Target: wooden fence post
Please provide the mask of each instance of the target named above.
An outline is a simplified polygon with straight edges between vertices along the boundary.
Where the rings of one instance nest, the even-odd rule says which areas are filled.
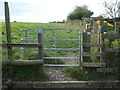
[[[84,33],[83,34],[83,44],[86,43],[90,43],[90,34]],[[83,47],[83,53],[86,52],[90,52],[90,47]],[[84,61],[82,62],[86,62],[91,59],[90,58],[90,57],[83,57],[84,59],[83,58]]]
[[[39,59],[43,59],[43,47],[39,47],[38,50]],[[42,37],[42,33],[38,33],[38,43],[42,43]],[[42,44],[42,45],[43,45],[44,44]]]
[[[105,62],[106,63],[106,67],[107,67],[107,63],[108,63],[105,56],[105,50],[104,52],[105,46],[104,38],[103,37],[105,28],[104,27],[103,20],[101,18],[100,23],[100,42],[102,46],[101,49],[102,56],[101,57],[102,62]]]
[[[119,36],[120,32],[120,23],[119,22],[115,22],[117,23],[116,31],[118,34]]]
[[[118,65],[117,63],[118,67],[118,80],[120,80],[120,65],[119,67],[120,63],[120,50],[119,52],[120,45],[120,41],[118,41],[118,50],[117,55],[117,59]],[[120,18],[117,24],[117,33],[119,37],[120,37],[119,34],[120,36]],[[119,84],[120,86],[120,83]],[[120,38],[119,38],[119,39],[120,39]]]
[[[11,34],[10,27],[10,23],[9,10],[8,2],[3,3],[5,4],[5,14],[6,28],[6,32],[7,42],[8,44],[11,43]],[[10,47],[8,47],[8,58],[11,62],[12,58],[12,48]]]

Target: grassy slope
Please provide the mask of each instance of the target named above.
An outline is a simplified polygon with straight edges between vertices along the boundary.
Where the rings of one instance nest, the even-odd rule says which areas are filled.
[[[45,29],[57,28],[61,28],[61,24],[47,23],[18,23],[12,22],[11,25],[11,30],[12,42],[17,43],[21,42],[20,41],[20,37],[24,36],[23,35],[21,31],[20,33],[20,30],[29,29],[42,29],[47,28]],[[6,42],[6,31],[5,28],[6,30],[5,23],[2,23],[2,42]]]
[[[25,33],[20,31],[20,30],[31,29],[69,29],[67,28],[71,29],[78,28],[78,29],[81,27],[74,25],[70,24],[69,26],[69,24],[57,23],[25,23],[15,22],[11,22],[11,32],[12,42],[15,43],[21,43],[20,39],[25,37]],[[29,59],[38,59],[38,55],[36,53],[35,55],[26,53],[23,55],[19,53],[22,53],[17,51],[20,51],[20,48],[13,48],[13,52],[14,56],[13,59],[17,60],[24,59],[28,59],[29,56]],[[2,23],[2,42],[4,43],[8,42],[6,40],[6,30],[5,23]],[[3,51],[3,59],[7,59],[7,51],[5,48]],[[58,33],[59,35],[57,36],[67,37],[65,33],[61,32],[61,33],[62,34]],[[35,37],[35,33],[34,35],[32,32],[31,37]],[[60,46],[61,45],[58,41],[58,45]],[[68,45],[67,42],[66,44]],[[25,57],[23,58],[20,57]]]
[[[19,40],[21,39],[19,38],[23,36],[23,35],[20,31],[20,30],[29,29],[63,29],[70,28],[68,29],[81,28],[79,26],[71,25],[66,25],[62,23],[25,23],[15,22],[11,22],[11,30],[12,42],[17,43],[21,42]],[[6,31],[5,28],[6,30],[5,23],[2,22],[2,42],[6,42]]]

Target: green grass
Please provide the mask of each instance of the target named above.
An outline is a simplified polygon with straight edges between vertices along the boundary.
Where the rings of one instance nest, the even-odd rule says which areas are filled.
[[[11,24],[11,32],[12,42],[16,43],[20,43],[20,38],[25,36],[24,35],[22,32],[19,31],[22,30],[29,29],[27,30],[32,29],[45,29],[43,28],[47,29],[58,28],[56,29],[60,28],[58,29],[62,28],[62,24],[48,23],[26,23],[14,22],[9,23]],[[6,23],[2,22],[2,42],[6,42],[6,29],[5,24]]]
[[[12,43],[24,43],[19,39],[24,38],[25,38],[25,33],[23,30],[22,32],[19,30],[32,29],[74,29],[78,28],[78,29],[80,28],[81,30],[81,27],[74,25],[70,25],[62,23],[26,23],[14,22],[9,23],[11,24],[11,31]],[[24,60],[29,59],[27,60],[35,59],[39,59],[38,56],[37,51],[33,51],[35,52],[31,51],[31,53],[29,50],[32,50],[30,49],[27,50],[29,51],[25,51],[25,49],[24,47],[22,51],[20,48],[15,47],[14,49],[13,47],[13,60],[21,60],[26,59]],[[72,31],[69,30],[65,31],[56,31],[57,36],[58,40],[59,38],[70,39],[76,38],[77,35],[76,34],[75,35],[76,31]],[[65,48],[76,47],[76,45],[74,43],[76,42],[72,41],[73,42],[60,41],[62,42],[58,41],[56,43],[58,47],[56,48]],[[5,24],[6,23],[2,22],[2,42],[4,43],[8,42],[6,40],[6,29]],[[28,35],[30,36],[28,37],[37,37],[37,32],[30,31]],[[7,58],[7,49],[4,49],[3,47],[3,59],[6,60]],[[49,30],[50,31],[45,32],[45,33],[47,37],[51,37],[53,36],[53,32]],[[50,45],[52,41],[48,41],[44,43],[46,43],[46,44]],[[35,42],[27,42],[30,43],[38,43],[37,41]],[[61,53],[60,54],[63,52],[59,51],[57,51]],[[33,49],[35,48],[31,48]],[[50,54],[49,55],[50,57]]]
[[[42,68],[43,67],[37,66],[31,66],[33,67],[29,66],[21,66],[23,67],[19,66],[16,66],[14,72],[14,77],[15,77],[19,80],[26,81],[24,80],[38,81],[42,81],[47,80],[48,77],[44,72]],[[29,69],[28,70],[28,68],[29,68]]]
[[[68,68],[62,72],[66,73],[66,76],[69,76],[76,79],[80,81],[87,81],[91,80],[100,81],[104,80],[102,81],[107,80],[117,80],[118,78],[118,73],[105,73],[107,74],[103,73],[96,72],[96,69],[94,68],[90,68],[76,67],[71,67],[69,68]]]
[[[28,65],[18,66],[20,65],[16,66],[8,65],[4,65],[2,66],[3,74],[3,78],[10,78],[15,81],[44,81],[48,80],[48,75],[43,71],[43,67],[39,65],[31,65],[33,66],[30,65],[26,66]]]

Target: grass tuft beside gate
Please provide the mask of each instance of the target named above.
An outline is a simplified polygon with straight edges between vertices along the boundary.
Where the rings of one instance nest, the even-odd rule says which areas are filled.
[[[3,82],[7,80],[8,79],[15,81],[44,81],[48,80],[48,75],[43,71],[43,67],[39,65],[31,65],[33,66],[29,65],[21,65],[23,66],[19,65],[21,66],[17,65],[13,65],[5,64],[7,65],[3,65],[2,68],[2,73],[3,73],[2,77],[3,81],[2,79]]]
[[[68,76],[69,76],[76,79],[80,81],[86,81],[93,80],[97,81],[112,80],[118,80],[118,75],[119,77],[118,73],[104,73],[96,72],[95,68],[91,68],[87,69],[80,67],[69,67],[71,68],[67,68],[67,69],[63,71],[67,77]]]

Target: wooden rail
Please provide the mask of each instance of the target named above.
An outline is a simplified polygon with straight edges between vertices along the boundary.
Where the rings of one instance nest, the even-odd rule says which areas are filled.
[[[107,34],[102,34],[102,37],[105,39],[119,39],[120,37],[120,35],[116,33],[111,33]]]
[[[97,72],[107,73],[111,73],[115,71],[113,68],[97,68]]]
[[[104,51],[107,52],[120,52],[120,48],[105,48]]]
[[[10,44],[7,44],[3,43],[1,44],[0,45],[0,46],[5,47],[42,47],[42,44],[29,44],[25,43],[27,44],[23,43],[25,44],[20,43],[22,44],[15,44],[17,43],[13,44],[14,43]]]
[[[32,48],[30,47],[42,48],[42,44],[41,43],[37,44],[31,44],[23,43],[25,44],[21,43],[20,44],[14,43],[15,44],[11,43],[10,44],[8,43],[9,44],[4,43],[0,43],[0,47],[12,47],[10,48],[15,47],[27,47]],[[9,61],[2,61],[7,63],[10,62],[9,64],[14,64],[18,65],[21,64],[26,65],[31,64],[33,65],[35,63],[38,64],[36,63],[41,64],[39,62],[41,61],[35,61],[37,60],[32,61],[28,60],[29,61],[23,60],[18,60],[14,61],[10,60],[11,61],[7,60]],[[39,57],[40,55],[39,59],[42,60],[43,59],[41,55],[42,49],[40,49],[39,52]],[[11,53],[12,53],[12,52],[11,51]],[[33,63],[33,64],[32,64],[32,63]]]
[[[83,43],[83,47],[102,47],[104,45],[100,44],[97,44],[87,43]]]
[[[17,60],[11,61],[7,60],[3,60],[2,62],[3,66],[4,64],[17,65],[36,65],[41,64],[42,65],[43,64],[43,60]]]
[[[101,55],[101,53],[93,53],[85,52],[84,51],[83,56],[93,56],[100,57]]]
[[[83,63],[83,67],[105,67],[107,65],[105,63],[101,63],[95,62],[97,63],[93,62],[83,62],[82,65]]]

